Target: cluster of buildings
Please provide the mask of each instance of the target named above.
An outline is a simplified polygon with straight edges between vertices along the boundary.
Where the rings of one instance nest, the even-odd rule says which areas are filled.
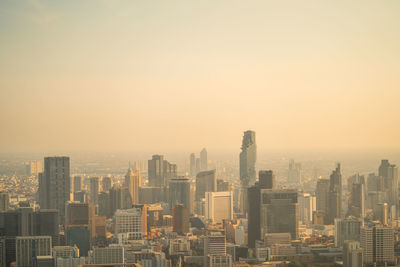
[[[191,153],[189,174],[179,176],[177,165],[170,162],[161,155],[153,155],[147,165],[147,177],[137,168],[129,168],[124,177],[118,181],[111,177],[84,177],[80,175],[71,175],[70,157],[46,157],[42,163],[29,162],[25,165],[29,176],[37,176],[35,201],[23,201],[16,205],[11,205],[9,194],[4,190],[0,194],[0,267],[14,266],[19,267],[140,266],[152,267],[189,266],[229,267],[234,266],[338,266],[351,267],[396,265],[400,256],[399,225],[399,189],[397,167],[383,159],[377,174],[353,175],[343,184],[341,168],[339,163],[327,179],[317,179],[312,190],[307,191],[278,185],[273,170],[256,170],[257,152],[255,131],[245,131],[243,138],[240,156],[239,183],[219,178],[215,169],[208,169],[207,151],[203,148],[198,159]],[[287,176],[288,185],[299,183],[304,179],[300,164],[290,160]]]

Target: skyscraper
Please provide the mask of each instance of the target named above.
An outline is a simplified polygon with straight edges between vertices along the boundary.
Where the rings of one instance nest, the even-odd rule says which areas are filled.
[[[240,179],[243,186],[247,187],[254,184],[256,179],[256,165],[255,167],[257,156],[257,151],[256,144],[255,131],[248,131],[244,132],[241,149],[240,158]]]
[[[70,200],[70,161],[69,157],[45,157],[44,160],[44,171],[40,178],[39,185],[39,189],[40,207],[43,209],[57,209],[59,212],[60,222],[64,222],[65,208],[65,203]]]
[[[189,212],[187,208],[183,205],[182,204],[178,204],[173,207],[172,211],[173,221],[173,231],[179,234],[183,235],[189,232]]]
[[[348,218],[350,219],[335,219],[335,246],[338,247],[342,247],[344,243],[345,240],[349,240],[360,241],[360,230],[363,224],[362,220],[360,219],[352,219]]]
[[[205,197],[205,193],[208,192],[213,192],[217,191],[217,185],[216,172],[215,170],[211,170],[209,171],[205,171],[201,172],[196,175],[196,189],[195,200],[198,201]]]
[[[99,185],[99,178],[97,177],[91,177],[90,180],[90,202],[95,204],[96,206],[98,203]]]
[[[142,185],[142,177],[140,172],[138,169],[134,172],[130,167],[125,177],[125,186],[127,187],[132,199],[132,204],[139,204],[139,189]]]
[[[291,233],[292,240],[298,238],[298,208],[297,191],[293,189],[283,189],[279,190],[269,189],[261,189],[261,196],[260,200],[261,202],[260,221],[261,235],[258,239],[262,238],[267,233]]]
[[[192,177],[196,175],[196,157],[194,153],[191,153],[190,156],[190,176]]]
[[[172,212],[172,208],[177,204],[182,204],[188,209],[189,213],[192,213],[191,192],[189,179],[185,178],[174,178],[176,179],[171,179],[169,182],[169,206]]]
[[[82,190],[82,176],[74,176],[73,181],[73,192],[78,192]]]
[[[164,185],[164,175],[163,171],[164,171],[163,165],[164,161],[164,157],[161,155],[153,155],[151,160],[148,160],[148,175],[149,185],[151,186],[155,186],[160,187]]]
[[[16,267],[32,267],[32,259],[37,256],[52,256],[52,244],[50,236],[23,236],[19,237],[16,237]]]
[[[380,226],[376,226],[372,227],[362,227],[361,230],[360,242],[363,252],[364,264],[371,266],[383,266],[390,265],[394,263],[394,232],[393,228],[386,227]]]
[[[340,167],[340,164],[337,164],[337,166],[330,176],[330,184],[328,196],[328,212],[327,216],[328,220],[328,224],[333,224],[335,218],[341,218],[342,216],[342,179]]]
[[[103,192],[107,192],[111,189],[112,185],[112,181],[111,177],[103,177],[102,180],[102,190]]]
[[[208,165],[207,152],[206,148],[203,148],[200,153],[200,170],[203,171],[207,171],[208,169]]]
[[[6,192],[0,192],[0,212],[7,211],[9,207],[9,194]]]
[[[205,216],[206,218],[215,222],[221,223],[225,220],[233,220],[233,197],[232,192],[206,192],[206,203]]]
[[[255,132],[250,130],[245,132],[242,141],[241,151],[239,159],[240,159],[240,174],[241,188],[239,192],[239,208],[241,212],[246,213],[248,204],[247,189],[249,186],[253,185],[256,179],[256,162],[257,150],[256,145]]]
[[[255,240],[262,240],[261,233],[261,220],[260,216],[261,206],[261,189],[272,189],[274,186],[274,173],[270,170],[263,170],[259,172],[259,181],[254,184],[256,185],[251,186],[247,189],[248,193],[247,192],[248,198],[248,244],[250,248],[255,248]]]
[[[360,242],[351,240],[345,240],[343,246],[343,267],[363,267],[363,251],[360,245]]]
[[[353,216],[357,218],[364,218],[365,212],[365,193],[364,195],[365,189],[365,185],[361,183],[353,183],[350,188],[351,192],[349,200],[348,209],[348,214],[349,216]]]
[[[382,160],[380,165],[379,168],[379,176],[383,177],[384,189],[388,194],[389,196],[389,201],[390,206],[394,205],[398,207],[398,169],[396,165],[390,164],[388,160]]]
[[[168,179],[172,179],[177,177],[177,166],[178,165],[169,163],[166,159],[165,161],[163,155],[153,155],[151,160],[148,160],[148,173],[149,185],[152,186],[159,187],[163,187],[168,185]]]

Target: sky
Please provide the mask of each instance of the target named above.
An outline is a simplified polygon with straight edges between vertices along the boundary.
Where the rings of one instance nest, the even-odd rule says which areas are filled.
[[[256,131],[259,150],[286,149],[400,149],[400,1],[344,0],[327,1],[319,0],[300,1],[240,0],[199,1],[131,0],[1,0],[0,5],[0,152],[81,151],[134,151],[199,150],[203,147],[218,150],[240,150],[243,131],[250,129]]]

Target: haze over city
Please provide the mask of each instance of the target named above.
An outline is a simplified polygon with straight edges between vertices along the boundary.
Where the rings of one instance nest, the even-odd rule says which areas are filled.
[[[51,1],[37,0],[15,1],[6,0],[0,2],[0,71],[0,150],[4,152],[122,151],[188,151],[203,146],[217,150],[237,151],[237,143],[244,129],[256,130],[260,150],[307,150],[346,149],[360,150],[395,149],[400,148],[398,115],[400,64],[399,2],[394,0],[383,3],[374,1],[250,1],[91,1]]]
[[[400,163],[400,1],[252,0],[188,1],[166,0],[0,0],[0,267],[400,267],[400,187],[398,167]]]

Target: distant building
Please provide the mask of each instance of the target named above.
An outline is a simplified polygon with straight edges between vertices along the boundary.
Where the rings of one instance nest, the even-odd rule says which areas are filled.
[[[239,207],[240,211],[244,213],[247,212],[248,201],[247,192],[248,194],[247,188],[255,183],[256,179],[256,167],[257,151],[255,133],[254,131],[246,131],[243,136],[241,150],[239,158],[240,162],[240,166],[239,167],[240,171],[240,175],[241,187],[239,197]]]
[[[44,160],[44,169],[43,174],[39,176],[39,197],[40,205],[41,209],[57,209],[59,212],[60,222],[64,223],[65,207],[65,203],[70,200],[70,161],[69,157],[45,157]]]
[[[317,213],[323,217],[323,223],[327,223],[327,218],[329,198],[329,190],[330,180],[328,179],[319,179],[317,180],[316,189],[316,209]]]
[[[174,179],[170,179],[169,182],[169,206],[171,210],[177,204],[182,204],[188,209],[191,214],[192,212],[191,190],[189,179],[185,178],[176,178]]]
[[[69,225],[66,229],[66,244],[69,246],[77,246],[79,249],[80,255],[85,257],[88,256],[88,252],[90,249],[90,232],[89,225]]]
[[[78,176],[74,176],[73,181],[73,192],[78,192],[82,190],[83,189],[82,186],[82,176],[76,175]]]
[[[261,204],[260,219],[261,237],[268,233],[290,233],[292,239],[297,239],[298,235],[298,210],[297,191],[289,189],[284,190],[266,189],[261,189]]]
[[[344,242],[347,240],[360,241],[360,233],[363,222],[361,219],[335,219],[335,246],[338,247],[343,247]]]
[[[181,235],[183,235],[189,232],[189,213],[188,209],[183,205],[181,204],[177,204],[173,207],[172,211],[173,221],[173,231]]]
[[[209,171],[205,171],[201,172],[196,175],[196,186],[195,201],[199,201],[203,198],[205,198],[205,193],[208,192],[213,192],[217,191],[217,185],[216,172],[215,170],[211,170]]]
[[[328,219],[327,223],[329,224],[333,224],[335,218],[342,218],[342,177],[341,173],[340,164],[337,164],[337,166],[330,176],[330,184],[328,196],[328,208],[327,219]]]
[[[290,183],[300,184],[302,179],[302,174],[301,165],[300,163],[296,163],[292,158],[289,162],[289,165],[287,177],[287,181]]]
[[[363,251],[358,241],[346,240],[343,245],[343,267],[363,267]]]
[[[90,180],[90,202],[96,205],[98,204],[98,195],[100,191],[99,186],[100,188],[100,182],[98,177],[91,177]]]
[[[38,176],[39,173],[43,172],[43,165],[41,161],[37,160],[33,160],[31,161],[25,162],[25,167],[26,175],[29,176]]]
[[[256,158],[256,154],[257,150],[256,145],[255,131],[245,131],[243,137],[240,156],[240,179],[244,188],[254,184],[256,179],[256,170],[255,166],[257,157]]]
[[[9,208],[9,194],[6,192],[0,192],[0,212],[3,212],[8,210]]]
[[[177,166],[178,165],[169,163],[166,159],[165,161],[163,155],[153,155],[151,160],[148,160],[148,173],[149,185],[151,186],[160,187],[164,187],[168,185],[168,180],[177,177]]]
[[[125,177],[125,186],[127,187],[132,200],[132,203],[136,205],[137,204],[139,204],[139,189],[142,185],[142,177],[140,172],[138,169],[134,172],[130,167]]]
[[[110,245],[112,246],[104,247],[94,247],[92,252],[91,259],[91,263],[94,264],[123,264],[124,262],[124,247],[116,245]]]
[[[196,167],[196,157],[194,153],[191,153],[190,156],[190,164],[189,162],[190,166],[190,176],[192,177],[196,176],[197,172]]]
[[[261,189],[272,189],[274,186],[274,176],[273,172],[269,170],[270,171],[259,171],[259,181],[254,185],[248,188],[248,194],[247,192],[248,198],[248,244],[250,248],[255,248],[255,240],[261,240],[264,238],[261,234],[261,219],[260,215],[261,209]]]
[[[123,233],[130,233],[134,235],[136,240],[138,240],[142,239],[145,232],[143,232],[143,226],[142,222],[144,218],[142,218],[142,210],[139,208],[130,208],[132,209],[124,210],[117,210],[114,216],[115,224],[115,231],[116,235]]]
[[[200,171],[207,171],[208,169],[208,165],[207,152],[206,148],[203,148],[200,153]]]
[[[107,177],[107,176],[102,178],[102,190],[103,192],[107,192],[111,189],[112,185],[112,181],[111,177]]]
[[[32,267],[32,259],[37,256],[52,256],[52,242],[50,236],[17,236],[16,239],[16,267]]]
[[[37,256],[32,259],[32,267],[55,267],[55,259],[51,256]]]
[[[233,196],[232,192],[206,192],[206,202],[205,217],[210,220],[221,223],[224,220],[233,220]]]
[[[363,250],[363,260],[365,265],[382,266],[393,265],[395,260],[394,257],[394,232],[393,228],[378,226],[373,227],[362,227],[361,232],[360,241],[361,247]]]

